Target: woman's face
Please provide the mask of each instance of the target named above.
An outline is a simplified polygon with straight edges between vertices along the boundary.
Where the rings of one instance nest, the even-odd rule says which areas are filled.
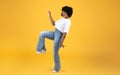
[[[69,18],[69,17],[65,11],[62,11],[61,15],[65,18]]]

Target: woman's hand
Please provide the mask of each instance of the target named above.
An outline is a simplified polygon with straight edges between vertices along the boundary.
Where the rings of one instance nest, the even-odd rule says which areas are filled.
[[[48,13],[49,17],[51,14],[51,12],[49,10]]]
[[[65,46],[62,44],[64,43],[60,43],[60,47],[64,48]]]

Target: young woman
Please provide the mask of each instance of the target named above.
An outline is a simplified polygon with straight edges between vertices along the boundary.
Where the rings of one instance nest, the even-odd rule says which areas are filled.
[[[54,73],[59,71],[61,67],[60,62],[59,53],[59,49],[60,47],[64,47],[63,43],[67,33],[68,33],[71,25],[70,17],[72,16],[73,11],[72,7],[67,6],[63,6],[65,7],[62,7],[62,13],[61,14],[62,18],[61,18],[57,21],[55,22],[52,17],[51,14],[51,13],[49,10],[48,13],[50,20],[51,24],[55,27],[55,31],[44,31],[40,33],[40,35],[37,47],[37,52],[35,53],[40,54],[47,52],[46,51],[45,42],[45,38],[47,38],[53,40],[54,40],[54,61],[55,65],[53,71]]]

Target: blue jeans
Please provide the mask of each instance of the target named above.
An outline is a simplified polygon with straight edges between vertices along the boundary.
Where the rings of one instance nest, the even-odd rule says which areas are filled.
[[[54,64],[55,62],[54,70],[59,71],[60,69],[60,60],[58,50],[59,52],[60,44],[63,33],[56,29],[54,30],[56,31],[44,31],[40,33],[40,35],[37,47],[37,51],[40,52],[41,52],[43,48],[46,52],[45,42],[45,38],[47,38],[53,40],[54,40]]]

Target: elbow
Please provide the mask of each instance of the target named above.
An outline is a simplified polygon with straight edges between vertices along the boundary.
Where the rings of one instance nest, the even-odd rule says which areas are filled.
[[[63,37],[66,37],[67,33],[63,33]]]
[[[65,32],[62,34],[66,36],[68,34]]]
[[[55,26],[55,22],[53,22],[52,25]]]

